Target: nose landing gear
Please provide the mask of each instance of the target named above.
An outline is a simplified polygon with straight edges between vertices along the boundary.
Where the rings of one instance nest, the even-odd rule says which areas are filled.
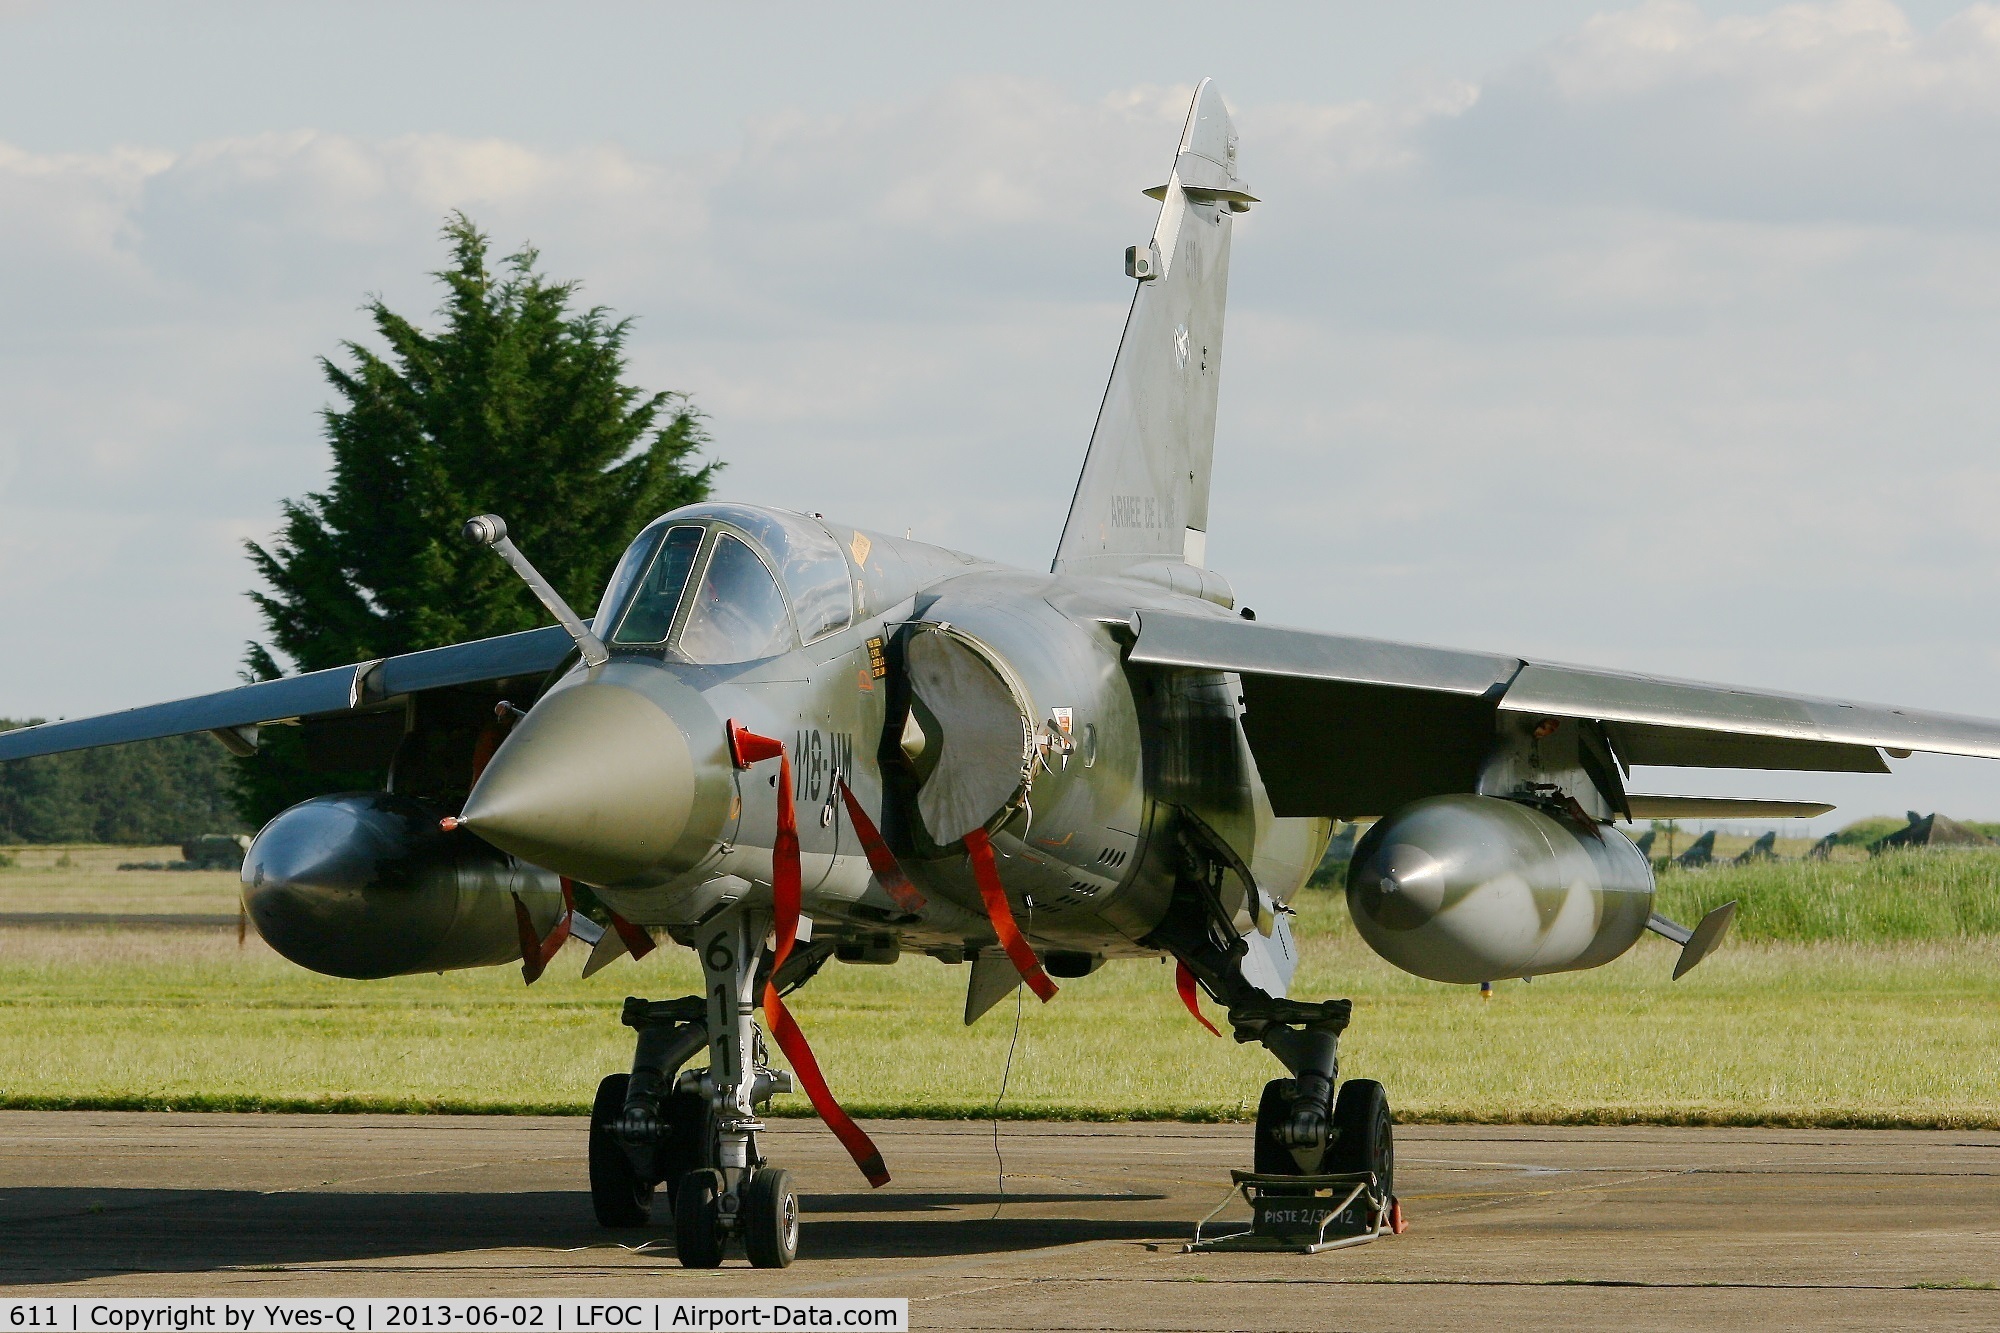
[[[662,1184],[673,1215],[676,1253],[686,1268],[719,1267],[732,1240],[740,1239],[753,1267],[787,1267],[797,1254],[799,1203],[787,1172],[768,1166],[759,1149],[757,1108],[776,1093],[792,1091],[792,1075],[769,1067],[754,1016],[756,976],[769,920],[762,912],[730,911],[704,926],[696,942],[707,982],[705,994],[667,1001],[626,1000],[622,1021],[638,1032],[633,1071],[607,1076],[600,1085],[590,1124],[590,1171],[593,1205],[600,1224],[613,1227],[645,1226],[651,1219],[656,1188]],[[710,1052],[708,1069],[677,1072],[705,1044]]]
[[[791,1075],[768,1068],[755,1022],[756,972],[771,918],[761,911],[728,911],[703,927],[695,943],[705,973],[710,1062],[703,1088],[714,1111],[715,1151],[713,1164],[689,1175],[675,1206],[676,1250],[684,1267],[719,1267],[730,1237],[741,1237],[753,1266],[787,1267],[796,1255],[798,1203],[786,1173],[768,1167],[758,1150],[756,1134],[764,1128],[754,1109],[776,1091],[791,1091]]]

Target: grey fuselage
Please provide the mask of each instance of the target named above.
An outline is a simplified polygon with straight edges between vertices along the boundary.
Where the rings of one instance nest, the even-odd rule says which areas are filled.
[[[1287,901],[1314,867],[1331,831],[1325,819],[1274,818],[1241,729],[1241,690],[1232,674],[1128,668],[1123,658],[1133,613],[1156,609],[1229,618],[1230,593],[1214,573],[1164,563],[1112,578],[1026,572],[919,542],[825,524],[849,559],[857,609],[850,626],[778,655],[735,666],[696,666],[665,650],[620,650],[602,667],[573,666],[548,691],[502,747],[465,808],[469,826],[503,848],[585,882],[628,920],[681,932],[730,904],[769,898],[777,817],[776,764],[737,769],[729,759],[726,724],[783,740],[792,758],[804,910],[820,936],[837,934],[845,956],[883,961],[917,950],[954,961],[994,939],[962,847],[932,841],[913,799],[953,740],[919,702],[914,730],[904,647],[917,626],[948,627],[1001,658],[1036,725],[1064,718],[1069,747],[1035,750],[1024,792],[987,822],[1007,892],[1030,907],[1024,924],[1039,948],[1102,957],[1156,953],[1142,942],[1166,914],[1182,862],[1177,820],[1191,813],[1249,866],[1263,894]],[[557,746],[583,748],[561,729],[564,712],[589,713],[598,771],[578,781],[606,783],[607,798],[592,804],[608,856],[547,845],[487,813],[509,770],[547,770]],[[918,912],[904,912],[876,881],[834,782],[844,780],[928,903]],[[1247,930],[1257,909],[1233,881],[1223,887],[1223,907]],[[547,823],[566,839],[588,819],[578,794]],[[633,785],[678,786],[684,770],[692,780],[657,812]],[[645,773],[676,741],[652,720],[655,709],[686,742],[686,755]],[[679,512],[744,537],[719,505]]]

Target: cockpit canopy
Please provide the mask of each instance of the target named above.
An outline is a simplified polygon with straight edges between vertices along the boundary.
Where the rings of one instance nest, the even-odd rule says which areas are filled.
[[[847,559],[826,527],[803,515],[739,505],[701,504],[674,511],[649,525],[623,555],[600,603],[594,625],[612,651],[661,653],[696,664],[725,665],[769,658],[847,628],[854,616],[854,590]]]

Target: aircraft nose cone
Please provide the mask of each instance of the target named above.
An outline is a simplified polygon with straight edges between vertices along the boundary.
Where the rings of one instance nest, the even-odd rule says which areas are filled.
[[[489,842],[533,864],[591,884],[614,885],[639,878],[665,860],[687,827],[694,800],[695,768],[686,738],[667,711],[632,688],[601,681],[584,681],[550,695],[530,710],[495,754],[471,792],[461,818],[464,824]]]

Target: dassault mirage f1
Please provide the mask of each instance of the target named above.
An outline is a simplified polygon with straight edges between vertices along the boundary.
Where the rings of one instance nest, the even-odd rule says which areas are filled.
[[[283,811],[256,835],[242,873],[249,918],[277,952],[320,973],[363,978],[520,962],[531,981],[570,934],[592,943],[590,970],[669,941],[698,955],[703,994],[624,1004],[636,1058],[600,1084],[589,1126],[590,1195],[603,1224],[638,1226],[664,1201],[683,1263],[712,1267],[737,1245],[756,1266],[785,1266],[796,1253],[798,1202],[787,1172],[764,1156],[758,1108],[798,1083],[874,1184],[888,1179],[882,1155],[835,1101],[785,1000],[830,960],[886,964],[915,953],[965,970],[967,1024],[1025,983],[1043,999],[1109,961],[1170,958],[1190,1009],[1198,988],[1224,1007],[1236,1040],[1264,1045],[1285,1068],[1260,1099],[1251,1152],[1260,1177],[1370,1173],[1382,1200],[1394,1199],[1390,1111],[1379,1083],[1337,1078],[1349,1002],[1290,996],[1295,954],[1288,910],[1339,820],[1373,820],[1351,860],[1346,899],[1361,938],[1393,965],[1438,982],[1475,983],[1601,966],[1652,929],[1682,945],[1677,977],[1718,943],[1730,907],[1687,929],[1654,913],[1652,866],[1613,822],[1656,817],[1816,815],[1826,804],[1666,797],[1627,789],[1633,766],[1875,773],[1915,749],[2000,758],[2000,723],[1257,624],[1204,558],[1232,220],[1258,203],[1238,174],[1237,139],[1219,92],[1203,82],[1175,147],[1152,237],[1125,252],[1132,303],[1059,545],[1046,573],[773,508],[707,502],[663,515],[634,537],[588,621],[564,604],[490,514],[465,525],[532,585],[558,625],[0,735],[0,759],[207,730],[236,753],[254,753],[262,726],[294,724],[331,771],[384,767],[388,789],[318,797]],[[607,927],[574,909],[575,884],[610,911]]]

